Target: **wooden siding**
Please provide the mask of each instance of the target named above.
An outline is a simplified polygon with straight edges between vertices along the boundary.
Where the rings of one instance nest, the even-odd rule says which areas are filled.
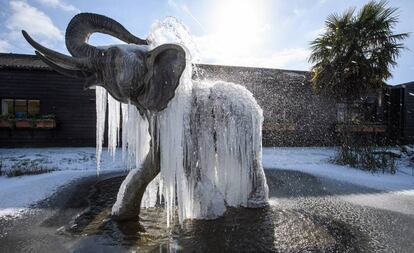
[[[388,136],[391,142],[404,143],[402,144],[414,143],[414,82],[403,84],[396,86],[389,86],[386,90],[384,100],[386,108],[387,123],[388,129]]]
[[[95,96],[93,90],[83,91],[83,82],[71,78],[65,77],[53,71],[47,70],[10,69],[4,68],[0,70],[0,99],[8,98],[19,99],[37,99],[41,100],[40,111],[41,114],[56,114],[57,128],[48,130],[44,129],[0,129],[0,147],[24,147],[47,146],[95,146]]]
[[[413,143],[414,141],[414,85],[406,85],[404,89],[404,94],[403,115],[404,123],[403,136],[405,142],[409,143]]]

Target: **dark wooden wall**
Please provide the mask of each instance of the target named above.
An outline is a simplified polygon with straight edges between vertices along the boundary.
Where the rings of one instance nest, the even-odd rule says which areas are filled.
[[[414,143],[414,82],[410,82],[412,83],[408,83],[396,86],[388,86],[385,91],[384,101],[385,103],[387,126],[387,130],[389,139],[392,143],[400,143],[405,144]]]
[[[403,135],[404,141],[407,143],[414,143],[414,85],[406,85],[404,89],[404,95],[403,114],[404,126]]]
[[[44,129],[8,129],[0,128],[0,147],[26,147],[49,146],[95,146],[95,94],[94,90],[83,90],[83,83],[78,80],[62,76],[54,71],[46,70],[12,69],[4,68],[0,70],[0,99],[8,98],[19,99],[39,99],[41,102],[40,114],[56,114],[57,128],[48,130]]]
[[[385,109],[386,107],[387,130],[390,140],[397,141],[403,139],[403,131],[404,127],[403,122],[403,110],[404,90],[400,87],[396,88],[390,87],[386,89],[384,99]]]

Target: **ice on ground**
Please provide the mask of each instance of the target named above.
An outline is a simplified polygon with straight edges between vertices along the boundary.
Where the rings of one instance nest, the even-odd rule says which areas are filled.
[[[4,177],[0,177],[0,217],[8,216],[14,218],[25,212],[29,206],[52,195],[60,187],[71,181],[87,176],[92,176],[97,171],[89,170],[70,170],[66,171],[60,171],[30,176],[8,178]]]

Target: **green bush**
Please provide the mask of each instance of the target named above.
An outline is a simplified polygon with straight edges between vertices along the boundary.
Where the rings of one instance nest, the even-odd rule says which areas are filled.
[[[342,138],[342,143],[339,147],[335,157],[334,158],[334,162],[341,165],[349,165],[349,166],[373,172],[388,172],[395,175],[396,169],[396,155],[388,150],[387,148],[383,147],[377,145],[367,138],[363,138],[349,134],[344,135]]]

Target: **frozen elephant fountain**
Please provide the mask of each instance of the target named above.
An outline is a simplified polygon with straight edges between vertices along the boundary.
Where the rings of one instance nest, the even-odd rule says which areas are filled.
[[[116,202],[112,209],[112,217],[117,220],[126,220],[137,219],[141,208],[153,206],[158,202],[163,203],[167,213],[168,224],[174,217],[177,210],[179,222],[193,218],[215,218],[223,214],[227,207],[261,207],[267,204],[268,190],[261,160],[261,139],[262,111],[249,91],[240,85],[219,81],[193,81],[189,52],[183,40],[172,43],[165,43],[156,32],[152,33],[148,40],[137,38],[116,21],[101,15],[81,12],[70,21],[66,31],[66,46],[72,57],[49,49],[36,42],[23,30],[24,38],[37,50],[36,54],[47,64],[61,74],[85,80],[85,88],[96,86],[97,126],[97,166],[99,171],[106,112],[108,110],[108,149],[113,154],[118,142],[122,143],[123,155],[130,171],[119,190]],[[114,36],[127,44],[96,47],[87,43],[90,35],[97,32]]]

